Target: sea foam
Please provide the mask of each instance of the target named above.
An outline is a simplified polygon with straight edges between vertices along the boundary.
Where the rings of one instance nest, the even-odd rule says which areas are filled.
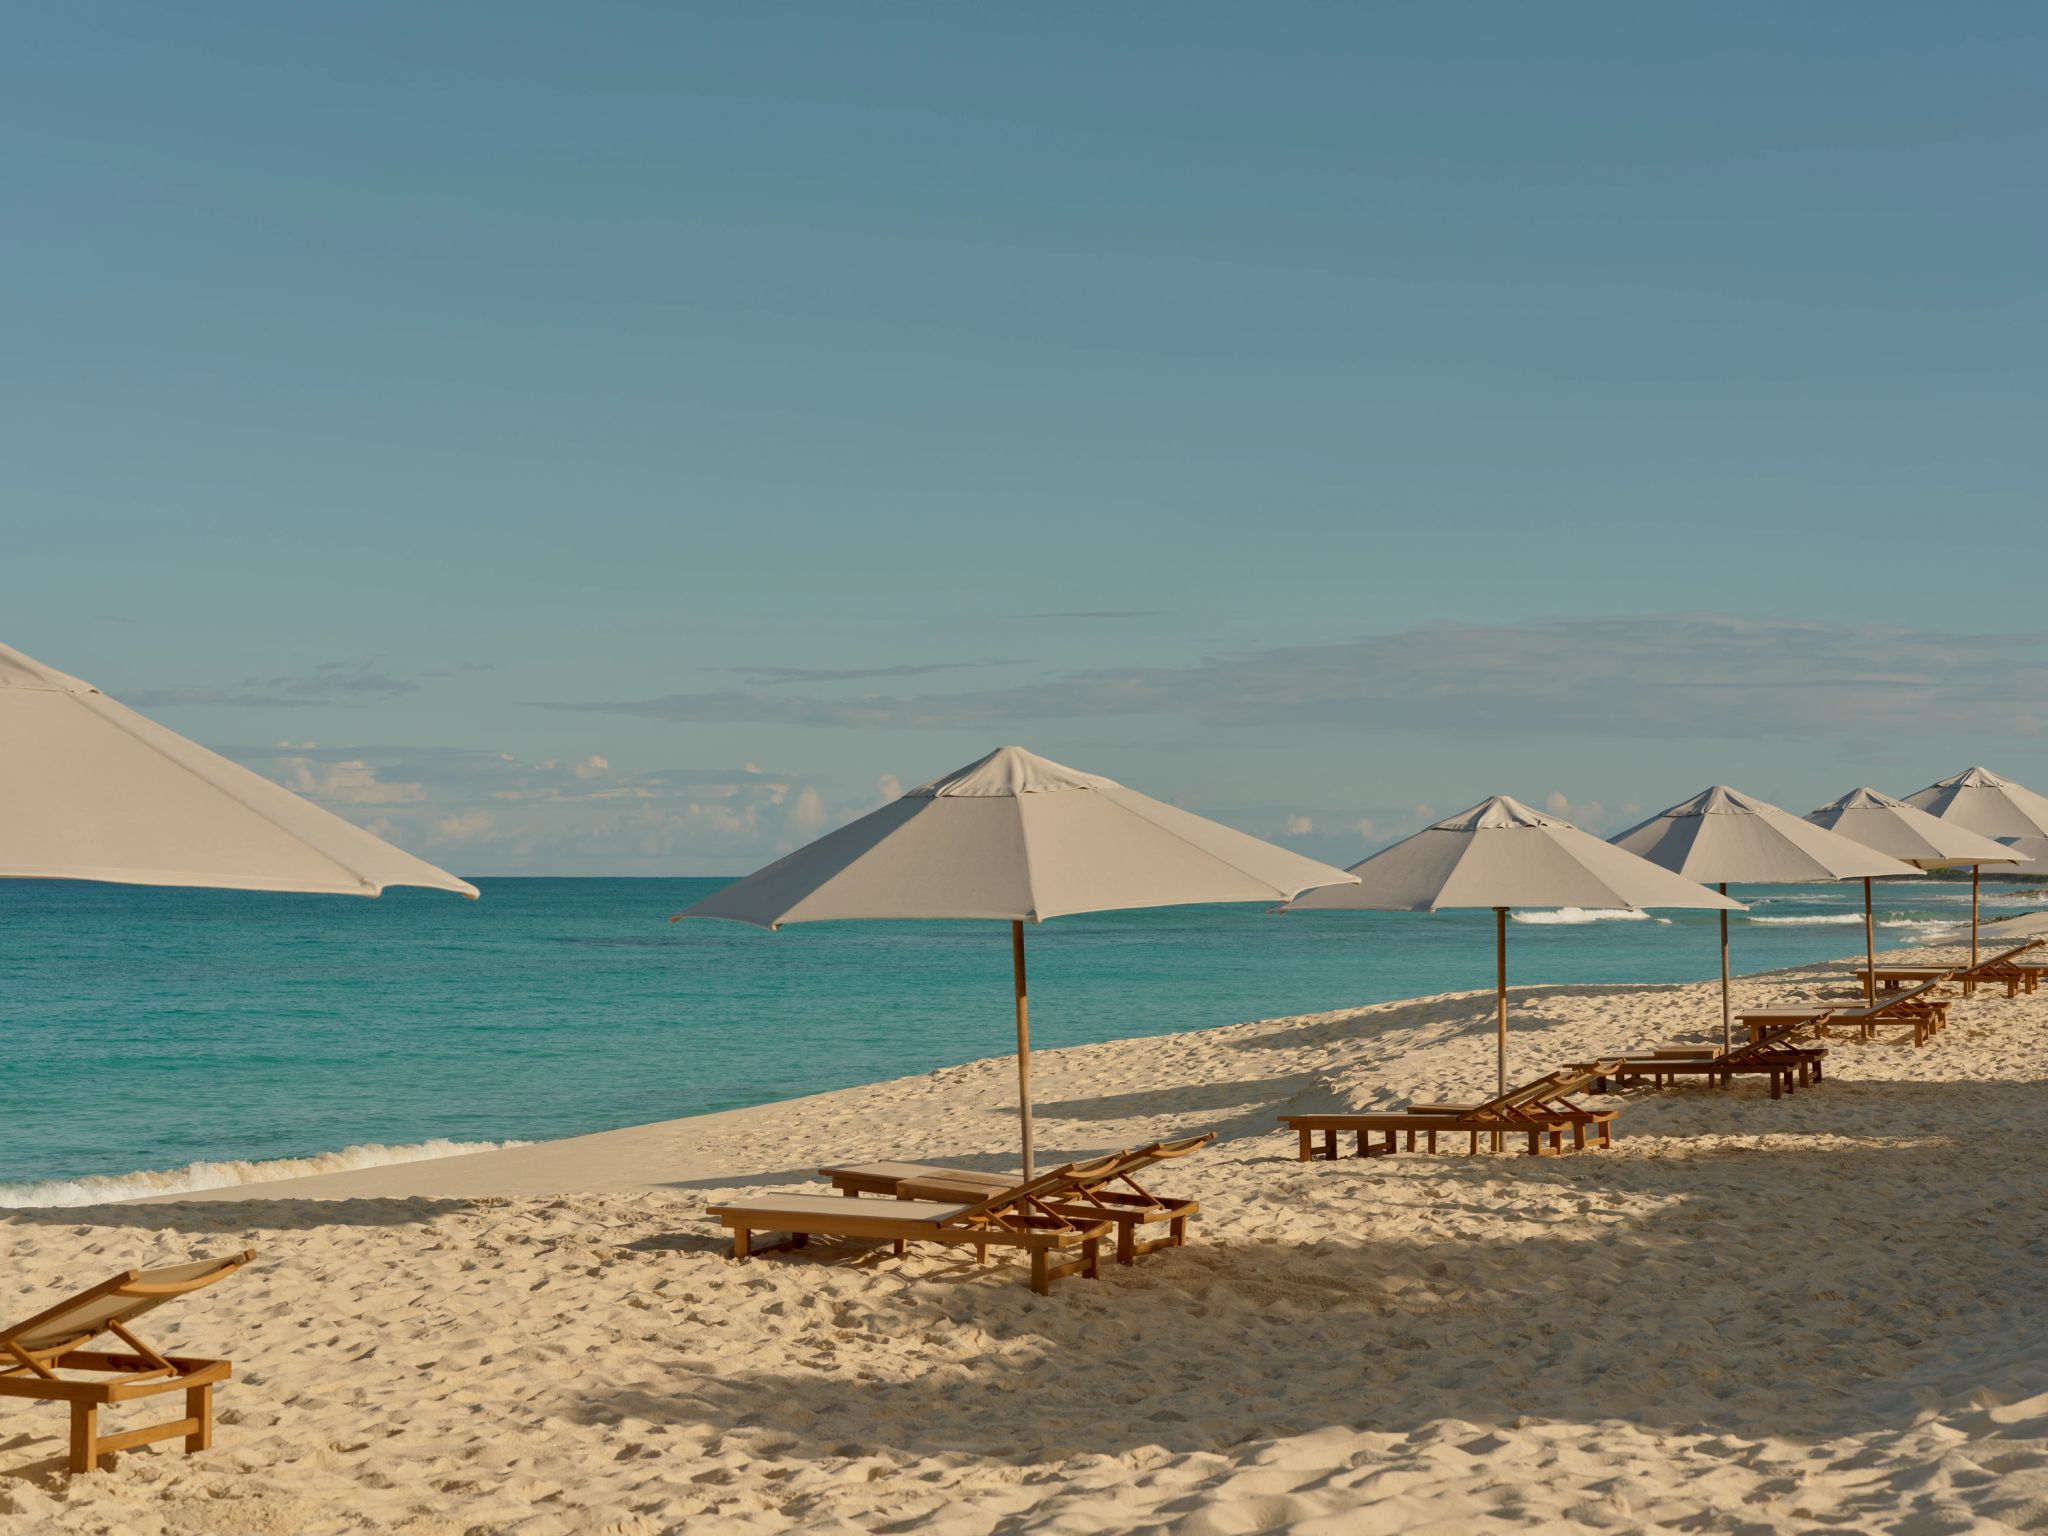
[[[1668,919],[1656,918],[1650,912],[1634,909],[1586,909],[1575,907],[1565,907],[1553,910],[1518,911],[1511,914],[1513,922],[1536,925],[1577,925],[1609,921],[1649,921],[1668,922]]]
[[[464,1142],[437,1139],[398,1147],[371,1143],[307,1157],[256,1161],[197,1161],[180,1168],[27,1183],[0,1184],[0,1208],[70,1207],[114,1203],[154,1195],[200,1192],[249,1184],[464,1155],[526,1144],[521,1142]]]

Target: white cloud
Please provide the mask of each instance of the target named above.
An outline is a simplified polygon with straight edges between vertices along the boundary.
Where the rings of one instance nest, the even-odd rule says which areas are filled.
[[[876,790],[879,802],[884,803],[901,798],[903,790],[900,778],[895,774],[885,772],[878,776],[876,783]]]
[[[1372,839],[1377,829],[1375,821],[1370,817],[1359,817],[1351,823],[1351,829],[1363,838]]]
[[[798,838],[810,838],[823,829],[829,818],[823,799],[813,787],[805,786],[788,809],[786,820],[789,831]]]
[[[1545,800],[1545,808],[1549,813],[1584,829],[1597,830],[1607,818],[1606,808],[1600,801],[1574,802],[1561,791],[1552,791]]]
[[[1310,816],[1303,814],[1291,814],[1286,817],[1284,825],[1284,835],[1297,837],[1311,835],[1314,831],[1314,823]]]
[[[459,849],[465,873],[743,873],[819,832],[873,808],[862,794],[840,803],[821,786],[768,775],[755,763],[738,769],[674,768],[649,772],[626,770],[597,753],[533,761],[494,751],[391,746],[305,747],[227,748],[236,759],[400,845],[428,852]]]
[[[389,782],[381,779],[377,770],[358,758],[322,764],[303,757],[287,759],[280,782],[297,793],[334,805],[390,805],[421,802],[427,797],[424,786],[416,782]]]
[[[496,816],[488,808],[460,812],[453,812],[435,819],[430,826],[434,841],[444,843],[470,843],[480,841],[489,835],[496,826]]]
[[[1559,618],[1500,625],[1428,625],[1332,644],[1291,646],[1203,659],[1186,665],[1102,667],[1008,687],[945,693],[843,697],[738,689],[609,702],[568,702],[546,707],[693,722],[769,723],[883,729],[989,727],[1017,722],[1147,715],[1195,720],[1211,728],[1337,728],[1574,735],[1619,739],[1776,739],[1786,732],[1868,735],[1872,719],[1913,718],[1917,728],[1979,728],[1990,711],[2012,735],[2037,736],[2048,728],[2048,633],[1965,634],[1878,624],[1858,626],[1704,613],[1672,616]]]

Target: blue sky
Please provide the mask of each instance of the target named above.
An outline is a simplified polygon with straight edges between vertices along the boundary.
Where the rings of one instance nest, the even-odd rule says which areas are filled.
[[[8,18],[0,61],[7,279],[0,293],[0,444],[5,450],[1,636],[464,872],[737,873],[909,783],[1012,740],[1340,861],[1497,789],[1560,805],[1602,831],[1722,779],[1803,810],[1863,781],[1904,792],[1976,760],[2048,786],[2042,509],[2048,219],[2038,194],[2048,18],[2033,6],[452,6],[31,7]]]

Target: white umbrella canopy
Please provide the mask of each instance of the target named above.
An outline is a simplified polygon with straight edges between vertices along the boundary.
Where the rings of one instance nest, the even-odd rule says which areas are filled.
[[[2048,798],[1978,765],[1903,797],[1903,803],[1991,838],[2048,837]]]
[[[2021,859],[2031,863],[2048,855],[2048,847],[2041,840],[2048,839],[2048,798],[1978,765],[1903,797],[1906,804],[2007,845]],[[1973,915],[1972,964],[1978,957],[1977,920],[1980,873],[1973,867]]]
[[[130,884],[349,894],[370,897],[393,885],[429,887],[476,898],[476,888],[133,711],[85,683],[0,644],[0,877],[70,879]]]
[[[1979,925],[1978,902],[1979,873],[1983,863],[2014,864],[2030,862],[2028,857],[1986,836],[1867,787],[1861,787],[1808,815],[1807,820],[1922,869],[1968,865],[1972,871],[1972,910],[1971,933],[1972,965],[1976,963]]]
[[[1066,914],[1172,905],[1285,900],[1312,886],[1352,880],[1347,873],[1144,796],[1109,779],[1065,767],[1019,747],[1008,746],[928,783],[705,898],[672,918],[723,918],[775,929],[786,923],[854,919],[991,919],[1011,922],[1024,1175],[1034,1172],[1023,924]]]
[[[1716,885],[1724,894],[1728,883],[1801,883],[1861,878],[1865,883],[1867,953],[1874,966],[1874,934],[1869,879],[1880,876],[1914,876],[1923,870],[1727,786],[1716,785],[1663,811],[1612,839],[1614,844],[1688,878]],[[1726,913],[1720,922],[1724,1049],[1733,1046]]]
[[[785,923],[845,919],[991,919],[1035,922],[1072,913],[1197,903],[1272,901],[1346,876],[1329,866],[1142,795],[1111,780],[1067,767],[1009,745],[922,786],[702,900],[677,917],[728,918],[774,929]]]
[[[1741,910],[1740,904],[1506,796],[1498,796],[1428,827],[1350,867],[1358,883],[1310,890],[1286,905],[1286,911],[1493,909],[1496,915],[1496,961],[1497,1080],[1503,1093],[1506,1086],[1506,920],[1511,907],[1699,908]]]

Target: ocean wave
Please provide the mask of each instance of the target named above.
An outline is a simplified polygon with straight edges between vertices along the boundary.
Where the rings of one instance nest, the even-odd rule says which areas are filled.
[[[1794,916],[1762,916],[1750,915],[1745,918],[1746,922],[1762,925],[1806,926],[1862,925],[1864,919],[1861,913],[1836,913]]]
[[[1765,916],[1749,915],[1743,920],[1749,923],[1770,926],[1862,926],[1865,917],[1860,913],[1832,913],[1794,916]],[[1895,916],[1876,918],[1875,926],[1882,930],[1940,931],[1955,928],[1955,920],[1951,918],[1912,918]]]
[[[1510,914],[1513,922],[1537,925],[1576,925],[1608,921],[1653,921],[1667,924],[1670,919],[1658,918],[1648,912],[1635,909],[1584,909],[1576,907],[1565,907],[1553,910],[1517,911]]]
[[[200,1161],[181,1168],[0,1185],[0,1209],[81,1206],[114,1203],[153,1195],[200,1192],[249,1184],[421,1161],[525,1145],[521,1142],[464,1142],[438,1139],[396,1147],[370,1143],[308,1157],[253,1161]]]

